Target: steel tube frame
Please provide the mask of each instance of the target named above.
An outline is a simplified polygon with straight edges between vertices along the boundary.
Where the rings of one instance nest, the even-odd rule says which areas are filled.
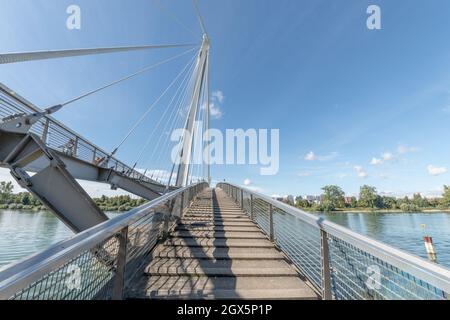
[[[119,248],[117,262],[117,267],[114,281],[112,297],[113,300],[122,300],[123,296],[125,280],[125,276],[126,260],[127,252],[128,230],[128,226],[123,228],[119,234],[118,239],[119,237]]]

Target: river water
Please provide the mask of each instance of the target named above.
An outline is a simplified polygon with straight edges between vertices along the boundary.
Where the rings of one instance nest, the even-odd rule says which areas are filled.
[[[426,234],[432,236],[437,250],[439,263],[450,267],[450,213],[440,213],[339,213],[325,214],[324,218],[349,228],[355,231],[417,255],[427,258],[422,238]],[[71,231],[50,212],[36,212],[0,210],[0,269],[8,264],[12,263],[45,249],[52,244],[65,239],[73,235]],[[114,217],[118,213],[109,213],[109,217]],[[422,223],[426,225],[425,232],[421,227]]]

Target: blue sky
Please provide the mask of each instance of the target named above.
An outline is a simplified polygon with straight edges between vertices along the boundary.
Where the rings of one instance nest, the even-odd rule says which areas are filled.
[[[213,126],[222,130],[229,128],[280,128],[280,172],[276,177],[259,176],[259,166],[216,166],[212,169],[214,178],[242,184],[248,178],[252,187],[268,194],[319,194],[321,187],[327,184],[338,184],[349,194],[357,193],[361,184],[374,185],[382,192],[398,195],[420,192],[430,195],[438,194],[445,183],[450,184],[450,126],[450,44],[448,40],[450,3],[446,0],[412,1],[350,0],[346,1],[294,0],[198,0],[212,42],[211,61],[211,90],[223,92],[224,99],[215,103],[223,115],[213,120]],[[153,0],[120,0],[3,0],[0,15],[0,52],[199,41],[201,33],[190,1],[178,0],[162,1],[197,37],[163,13]],[[39,106],[44,107],[58,103],[177,53],[179,48],[163,51],[139,52],[26,63],[1,66],[0,80]],[[188,61],[189,56],[68,107],[56,115],[58,119],[106,149],[112,150],[129,128]],[[117,155],[126,162],[133,163],[156,114],[136,134]],[[66,28],[66,9],[71,4],[80,5],[82,12],[82,29],[71,31]],[[368,30],[366,26],[368,4],[378,4],[382,11],[382,30]]]

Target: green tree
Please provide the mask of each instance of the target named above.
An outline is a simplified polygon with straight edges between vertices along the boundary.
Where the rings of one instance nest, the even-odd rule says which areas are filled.
[[[31,197],[29,193],[22,193],[21,196],[21,204],[26,205],[30,205],[31,203]]]
[[[391,209],[391,210],[399,208],[398,207],[397,201],[394,197],[390,197],[384,196],[382,197],[381,198],[382,208],[387,209]]]
[[[333,185],[329,185],[322,188],[324,192],[324,194],[323,199],[321,204],[325,212],[326,211],[333,211],[338,208],[344,208],[345,206],[344,191],[338,186]]]
[[[415,194],[414,194],[412,202],[414,205],[420,208],[425,208],[430,206],[430,204],[426,198],[421,196],[421,194],[419,193]]]
[[[309,208],[310,206],[309,202],[306,200],[304,200],[301,196],[297,196],[299,197],[296,197],[295,202],[295,206],[299,208]]]
[[[6,203],[7,202],[12,198],[13,192],[13,187],[14,189],[12,182],[0,182],[0,200],[2,203]]]
[[[372,209],[376,208],[378,197],[376,188],[371,186],[365,185],[360,188],[359,205],[360,207],[367,208],[372,208]]]
[[[400,205],[400,209],[404,212],[419,212],[421,211],[420,208],[416,205],[412,203],[406,204],[408,203],[403,203]]]
[[[353,197],[352,196],[351,201],[350,207],[353,208],[357,208],[358,204],[358,202],[356,198],[357,197]]]
[[[441,206],[446,207],[444,208],[449,208],[450,206],[450,186],[445,185],[444,188],[444,192],[442,198],[440,202]]]
[[[410,199],[409,199],[406,195],[403,199],[399,200],[399,205],[401,206],[403,204],[409,205],[412,204]]]

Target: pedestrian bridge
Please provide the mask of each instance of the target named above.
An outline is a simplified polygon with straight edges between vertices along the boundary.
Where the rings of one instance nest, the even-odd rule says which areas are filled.
[[[15,63],[129,51],[192,47],[186,51],[57,105],[42,110],[5,85],[0,84],[0,166],[10,170],[12,177],[39,200],[75,233],[72,237],[0,271],[0,299],[20,300],[159,299],[317,299],[332,300],[419,299],[448,300],[450,291],[450,270],[444,267],[369,238],[251,190],[225,182],[212,186],[209,165],[202,164],[198,169],[192,162],[196,120],[202,120],[209,129],[209,39],[200,15],[198,15],[203,32],[201,44],[176,44],[84,49],[0,54],[0,64]],[[51,116],[60,109],[164,64],[182,57],[192,52],[193,56],[169,85],[126,134],[122,141],[111,151],[104,150]],[[120,188],[149,201],[142,206],[109,220],[77,181],[86,180],[109,184],[114,189]],[[172,94],[133,166],[117,159],[117,154],[147,117],[172,89]],[[164,150],[171,143],[163,138],[164,132],[179,128],[180,123],[187,133],[181,138],[175,163]],[[139,168],[146,153],[155,155],[150,164],[156,166],[162,157],[166,177]]]

